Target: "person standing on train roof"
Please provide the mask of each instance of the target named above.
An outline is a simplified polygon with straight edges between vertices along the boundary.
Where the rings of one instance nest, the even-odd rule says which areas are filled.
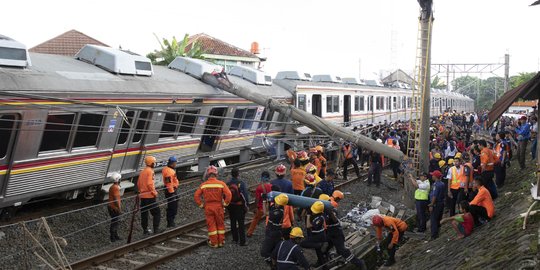
[[[218,171],[215,166],[209,166],[206,171],[206,176],[208,179],[199,186],[194,195],[194,199],[196,203],[200,208],[204,208],[209,238],[208,245],[213,248],[223,247],[225,242],[225,233],[224,208],[230,203],[232,195],[227,185],[222,181],[217,179]]]
[[[254,218],[251,223],[247,233],[247,237],[251,237],[253,234],[259,222],[263,216],[267,215],[268,211],[268,204],[267,195],[272,189],[272,185],[269,183],[270,179],[270,173],[267,171],[263,171],[261,174],[261,183],[257,187],[255,191],[255,198],[257,207]]]
[[[175,227],[175,221],[174,221],[178,211],[178,201],[177,190],[179,186],[179,183],[176,172],[177,159],[175,156],[171,156],[168,160],[167,166],[163,168],[162,173],[163,182],[165,187],[165,197],[167,201],[167,208],[166,212],[167,222],[167,227],[170,228]]]
[[[148,228],[148,213],[152,214],[153,222],[153,226],[154,234],[159,233],[160,217],[160,210],[159,205],[157,202],[157,196],[158,194],[155,188],[154,181],[154,168],[156,164],[156,158],[152,156],[146,156],[144,160],[146,165],[145,169],[140,173],[137,183],[138,190],[140,199],[141,225],[143,230],[143,234],[147,234],[152,232]]]
[[[121,174],[117,173],[113,173],[111,177],[113,181],[113,183],[109,189],[108,208],[108,213],[111,218],[110,229],[110,242],[114,242],[121,239],[118,234],[119,218],[122,212],[121,209],[120,185]]]
[[[238,178],[240,173],[238,168],[233,168],[231,172],[231,180],[227,184],[232,195],[230,204],[227,208],[229,212],[229,216],[231,224],[231,232],[233,239],[233,241],[241,246],[246,246],[245,221],[245,216],[248,210],[249,195],[246,184]]]
[[[351,142],[344,142],[342,146],[342,151],[344,159],[343,166],[343,179],[347,181],[348,173],[348,166],[352,164],[356,173],[357,177],[360,178],[360,174],[359,169],[353,154],[354,148]]]
[[[304,180],[306,173],[305,169],[302,167],[299,159],[297,159],[293,162],[295,163],[294,169],[291,170],[291,178],[293,189],[293,193],[296,195],[300,195],[303,190],[305,189]]]
[[[279,164],[275,169],[275,173],[277,178],[271,181],[271,184],[274,185],[278,186],[280,191],[286,193],[293,194],[293,189],[292,184],[290,180],[284,178],[286,174],[286,168],[283,164]]]

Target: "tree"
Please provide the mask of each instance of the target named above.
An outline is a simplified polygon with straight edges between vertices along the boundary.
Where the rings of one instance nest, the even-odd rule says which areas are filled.
[[[446,89],[447,85],[443,82],[442,82],[440,78],[436,75],[433,79],[431,83],[431,87],[437,89]]]
[[[510,79],[510,88],[513,89],[530,80],[536,75],[536,72],[522,72],[518,74],[520,75],[514,76],[513,75]]]
[[[200,44],[196,41],[189,43],[189,34],[185,34],[183,39],[179,43],[173,35],[171,42],[165,38],[159,39],[155,33],[154,34],[162,50],[155,50],[146,56],[151,60],[153,64],[160,65],[167,65],[171,63],[175,58],[179,56],[192,58],[203,59],[204,50],[202,48]]]

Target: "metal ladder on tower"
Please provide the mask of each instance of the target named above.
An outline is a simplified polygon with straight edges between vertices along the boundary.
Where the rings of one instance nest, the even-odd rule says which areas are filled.
[[[409,119],[409,130],[407,146],[407,157],[408,155],[410,169],[414,170],[418,174],[420,171],[420,167],[419,156],[422,154],[428,154],[429,149],[420,149],[419,132],[420,134],[420,119],[423,113],[422,98],[422,90],[426,83],[427,78],[426,74],[428,63],[427,53],[424,53],[430,45],[431,40],[429,39],[433,21],[431,16],[430,16],[427,29],[422,27],[422,21],[419,19],[417,37],[416,58],[413,79],[411,88],[412,92],[411,101],[407,100],[408,106],[410,102]],[[425,31],[429,31],[426,33],[422,33]],[[424,38],[424,36],[429,38]]]

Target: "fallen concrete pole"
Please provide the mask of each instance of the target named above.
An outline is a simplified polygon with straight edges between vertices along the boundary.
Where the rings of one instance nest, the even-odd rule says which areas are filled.
[[[365,136],[355,133],[347,128],[341,127],[297,108],[293,106],[268,97],[252,90],[233,84],[225,77],[220,74],[216,75],[205,73],[202,77],[202,81],[213,86],[245,99],[252,101],[262,106],[286,115],[320,133],[329,135],[332,138],[340,138],[346,141],[352,142],[364,148],[381,154],[393,160],[400,162],[404,159],[404,154],[400,151],[375,141]]]

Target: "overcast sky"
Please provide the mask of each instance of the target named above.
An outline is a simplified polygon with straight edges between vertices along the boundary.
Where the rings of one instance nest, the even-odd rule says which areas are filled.
[[[280,70],[299,70],[316,74],[328,73],[344,76],[357,76],[360,72],[363,78],[370,78],[384,70],[393,70],[399,68],[410,71],[414,68],[419,6],[416,0],[338,0],[334,1],[284,0],[174,1],[154,0],[150,1],[100,0],[87,1],[73,0],[30,1],[26,0],[3,1],[0,19],[0,33],[11,37],[26,44],[29,48],[71,29],[75,29],[114,47],[121,47],[144,55],[159,46],[152,33],[162,37],[182,37],[185,33],[194,34],[203,32],[248,50],[252,41],[257,41],[268,59],[264,69],[273,75]],[[494,63],[503,62],[505,53],[510,52],[510,74],[527,71],[538,71],[540,63],[540,36],[537,29],[540,24],[540,6],[528,7],[534,0],[434,0],[435,18],[433,32],[432,63]]]

